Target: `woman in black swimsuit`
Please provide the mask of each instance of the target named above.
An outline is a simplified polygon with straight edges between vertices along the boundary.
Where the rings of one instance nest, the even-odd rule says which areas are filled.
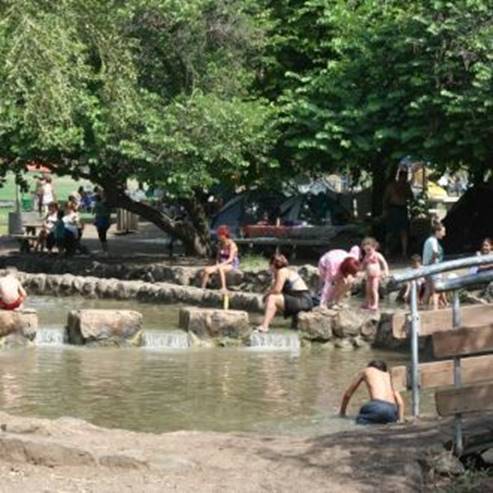
[[[256,328],[260,332],[268,332],[270,324],[278,311],[282,311],[286,318],[297,314],[301,311],[310,311],[313,307],[313,302],[308,288],[306,284],[298,273],[288,268],[288,260],[282,255],[276,254],[271,257],[270,262],[270,266],[273,276],[273,281],[271,287],[264,297],[265,307],[265,312],[263,322]]]

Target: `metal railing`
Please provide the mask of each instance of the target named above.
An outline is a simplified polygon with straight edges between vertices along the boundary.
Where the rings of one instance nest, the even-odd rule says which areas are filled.
[[[409,269],[401,273],[392,276],[389,283],[389,290],[398,289],[400,284],[411,281],[410,300],[410,309],[409,320],[411,331],[411,354],[412,358],[411,371],[412,403],[412,412],[414,417],[418,417],[420,404],[419,385],[419,346],[420,320],[418,305],[418,293],[417,280],[421,278],[461,269],[484,266],[489,264],[493,265],[493,255],[476,256],[463,258],[422,267],[418,269]],[[473,285],[483,285],[493,281],[493,270],[469,274],[445,280],[436,280],[434,284],[436,291],[453,291],[453,327],[457,329],[461,324],[459,289]],[[454,357],[454,384],[460,385],[460,359]],[[461,433],[457,443],[461,444]],[[459,424],[461,420],[456,420]]]

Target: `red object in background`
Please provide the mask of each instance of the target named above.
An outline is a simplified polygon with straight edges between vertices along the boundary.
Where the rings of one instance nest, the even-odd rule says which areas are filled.
[[[244,233],[245,237],[255,238],[256,237],[274,237],[278,238],[287,236],[288,232],[291,228],[287,226],[261,225],[248,225],[243,228]]]
[[[40,164],[33,162],[27,165],[27,170],[30,172],[48,173],[47,174],[51,173],[51,170]]]

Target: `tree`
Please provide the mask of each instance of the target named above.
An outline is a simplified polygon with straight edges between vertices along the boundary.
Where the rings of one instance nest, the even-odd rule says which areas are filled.
[[[284,150],[305,169],[324,171],[349,167],[355,173],[365,170],[372,172],[374,187],[374,213],[381,210],[382,188],[389,170],[401,157],[409,154],[429,160],[437,169],[467,167],[477,182],[483,180],[487,171],[492,169],[493,95],[492,89],[493,27],[490,0],[479,0],[408,2],[366,0],[359,2],[312,0],[305,3],[299,16],[305,20],[301,25],[281,21],[277,32],[281,44],[302,47],[304,58],[312,61],[299,67],[285,66],[282,56],[275,58],[279,64],[284,65],[290,82],[278,87],[277,99],[282,103],[281,125]],[[281,51],[277,42],[271,49],[275,55]],[[284,5],[295,5],[293,1],[285,0]],[[315,27],[304,29],[307,24]]]
[[[249,90],[253,77],[253,65],[263,42],[263,29],[255,19],[258,13],[253,2],[193,0],[186,2],[175,0],[88,1],[62,0],[58,2],[27,0],[0,0],[0,154],[3,160],[2,171],[12,170],[20,174],[30,160],[40,162],[58,174],[87,178],[103,187],[111,204],[137,213],[183,241],[187,253],[208,254],[209,238],[202,199],[206,189],[220,180],[231,186],[253,182],[276,167],[267,156],[276,134],[270,125],[276,110],[264,100],[252,98]],[[175,221],[159,210],[132,200],[125,193],[127,179],[131,177],[166,189],[170,198],[181,200],[188,213],[187,218]]]

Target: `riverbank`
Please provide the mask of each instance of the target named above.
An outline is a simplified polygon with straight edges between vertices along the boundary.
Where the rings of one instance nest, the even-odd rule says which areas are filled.
[[[2,492],[36,493],[41,491],[128,492],[144,491],[148,493],[169,491],[192,492],[213,492],[218,491],[239,492],[297,492],[302,491],[344,493],[361,492],[402,493],[422,491],[430,487],[430,464],[437,464],[438,457],[443,464],[444,450],[442,444],[449,440],[452,427],[443,423],[430,422],[417,425],[397,425],[392,427],[362,428],[355,431],[315,437],[295,437],[232,433],[188,432],[167,433],[158,435],[100,428],[79,420],[68,418],[53,420],[17,417],[1,413],[0,418],[0,472],[2,476]],[[493,427],[493,416],[479,421],[468,421],[468,430]],[[448,467],[458,466],[452,459]]]

